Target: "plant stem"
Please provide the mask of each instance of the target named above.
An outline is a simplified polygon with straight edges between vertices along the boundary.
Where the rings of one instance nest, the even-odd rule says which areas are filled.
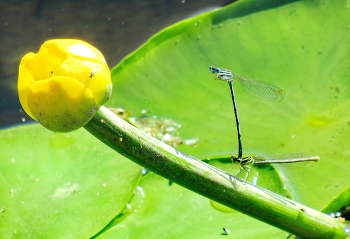
[[[158,140],[147,135],[108,110],[107,108],[101,107],[99,111],[85,127],[88,131],[104,143],[119,153],[145,168],[154,172],[173,182],[215,201],[300,237],[305,238],[346,238],[347,234],[344,232],[345,224],[327,215],[288,199],[262,188],[250,184],[197,159],[181,152]]]

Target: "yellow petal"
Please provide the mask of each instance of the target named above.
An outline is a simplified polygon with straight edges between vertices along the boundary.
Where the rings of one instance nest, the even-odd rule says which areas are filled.
[[[61,52],[56,45],[50,44],[43,44],[37,54],[34,54],[24,60],[23,61],[23,65],[31,71],[36,81],[40,80],[44,80],[52,77],[52,72],[67,58],[67,54]]]
[[[32,84],[29,89],[28,98],[28,107],[35,117],[42,125],[51,130],[57,132],[69,132],[84,126],[93,116],[95,114],[99,107],[95,102],[92,92],[81,83],[73,78],[60,76],[58,77],[54,77],[48,80],[38,81]]]
[[[53,44],[57,46],[64,54],[67,54],[79,59],[96,62],[107,66],[107,64],[101,52],[97,49],[88,43],[81,40],[73,39],[55,39],[45,42],[45,44]]]
[[[29,58],[36,54],[32,53],[28,53],[23,57],[19,66],[19,70],[18,83],[17,85],[19,98],[21,104],[26,113],[31,117],[36,120],[33,113],[32,113],[28,107],[28,102],[27,100],[28,96],[28,92],[30,85],[32,85],[35,81],[33,75],[29,70],[24,64],[25,60]]]
[[[110,72],[109,68],[102,64],[97,63],[84,60],[81,60],[71,56],[68,56],[66,60],[54,71],[54,76],[69,76],[76,79],[88,88],[90,89],[94,96],[97,104],[102,105],[109,99],[111,92],[111,81]],[[110,89],[106,87],[109,85]]]

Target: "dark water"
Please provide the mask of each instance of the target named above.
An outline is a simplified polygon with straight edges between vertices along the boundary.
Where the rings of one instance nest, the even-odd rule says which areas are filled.
[[[29,116],[24,113],[18,101],[16,86],[17,82],[18,66],[21,59],[27,52],[36,52],[44,41],[55,38],[73,38],[85,40],[99,49],[104,55],[111,68],[127,55],[137,48],[150,37],[165,27],[182,20],[230,3],[230,0],[116,0],[63,0],[59,1],[39,0],[0,0],[0,127],[4,127],[30,120]]]

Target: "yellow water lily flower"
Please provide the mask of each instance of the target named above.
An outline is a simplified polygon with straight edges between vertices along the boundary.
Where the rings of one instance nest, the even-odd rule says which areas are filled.
[[[23,108],[27,114],[47,128],[53,131],[60,132],[68,132],[79,128],[85,125],[93,116],[99,108],[102,105],[110,98],[112,90],[110,71],[104,58],[101,52],[90,44],[80,40],[72,39],[53,39],[45,42],[41,47],[38,53],[28,53],[22,59],[19,67],[18,88],[19,99]]]

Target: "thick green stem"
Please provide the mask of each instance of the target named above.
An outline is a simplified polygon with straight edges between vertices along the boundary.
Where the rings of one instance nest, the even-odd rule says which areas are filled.
[[[147,135],[111,112],[106,107],[102,107],[94,117],[85,127],[89,132],[116,151],[138,164],[180,185],[206,197],[220,203],[293,234],[305,238],[346,238],[347,234],[344,231],[345,225],[339,221],[327,215],[288,199],[262,188],[250,184],[199,160],[183,153]]]

